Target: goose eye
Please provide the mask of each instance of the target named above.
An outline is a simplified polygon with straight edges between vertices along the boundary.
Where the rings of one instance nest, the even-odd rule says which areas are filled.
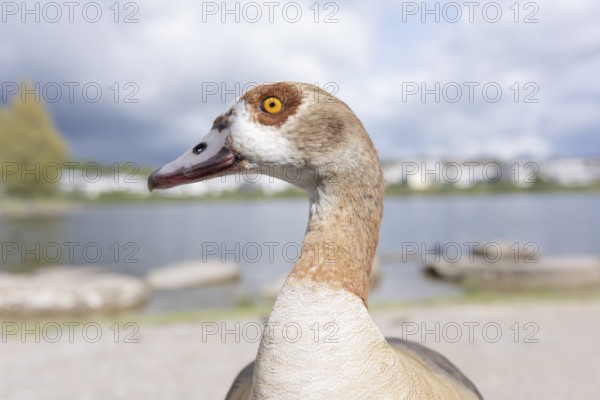
[[[271,114],[275,114],[281,111],[282,107],[282,103],[278,98],[274,97],[269,97],[262,101],[262,107],[263,111],[264,111]]]

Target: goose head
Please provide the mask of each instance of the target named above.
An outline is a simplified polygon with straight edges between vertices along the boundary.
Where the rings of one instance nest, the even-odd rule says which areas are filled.
[[[309,219],[300,256],[290,274],[294,279],[316,281],[357,294],[366,306],[372,265],[378,243],[383,204],[383,177],[376,151],[361,122],[347,105],[325,91],[313,85],[303,83],[282,82],[260,85],[248,91],[215,119],[209,132],[181,156],[152,173],[148,180],[149,189],[164,189],[180,185],[243,172],[266,175],[286,181],[306,191],[309,199]],[[333,252],[334,266],[330,263]]]
[[[206,180],[216,177],[244,172],[271,176],[288,182],[313,194],[324,187],[340,185],[343,180],[356,186],[360,181],[369,182],[370,186],[381,181],[381,173],[376,152],[360,121],[347,105],[325,91],[313,85],[303,83],[282,82],[260,85],[248,91],[228,108],[223,114],[217,116],[210,131],[191,148],[178,158],[152,173],[148,181],[149,189],[165,189],[184,184]]]

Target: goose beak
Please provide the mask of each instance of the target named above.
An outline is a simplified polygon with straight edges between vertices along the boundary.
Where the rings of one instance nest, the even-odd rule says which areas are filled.
[[[230,133],[229,128],[221,124],[213,127],[209,133],[198,144],[175,160],[154,171],[148,178],[148,189],[151,191],[155,189],[166,189],[184,184],[196,182],[212,178],[232,168],[236,162],[236,158],[232,151],[230,151],[225,142]]]

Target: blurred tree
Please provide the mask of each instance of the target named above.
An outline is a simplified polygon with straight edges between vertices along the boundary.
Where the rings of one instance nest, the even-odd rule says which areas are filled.
[[[58,180],[62,171],[63,163],[68,157],[68,145],[61,133],[57,131],[43,103],[39,101],[39,97],[28,91],[26,96],[17,95],[8,107],[0,111],[0,192],[10,195],[25,197],[49,196],[58,190]]]

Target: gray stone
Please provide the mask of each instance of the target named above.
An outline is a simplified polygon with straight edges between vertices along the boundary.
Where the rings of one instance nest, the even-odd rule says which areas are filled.
[[[157,289],[178,289],[199,287],[234,281],[239,279],[240,273],[239,267],[233,264],[209,261],[210,262],[193,261],[184,263],[151,271],[147,276],[146,280],[151,287]]]
[[[0,273],[0,315],[6,316],[27,317],[70,315],[82,315],[117,312],[121,310],[137,308],[147,301],[149,294],[148,286],[141,280],[134,277],[112,273],[103,273],[96,269],[90,269],[83,267],[53,267],[42,269],[38,272],[31,274],[18,274]]]
[[[450,262],[442,260],[438,262],[425,264],[425,271],[443,279],[458,281],[468,281],[487,288],[496,289],[532,289],[536,288],[557,289],[587,289],[600,287],[600,258],[593,256],[575,256],[544,257],[513,261],[503,258],[495,262],[490,261],[484,257],[478,257],[470,261]]]

